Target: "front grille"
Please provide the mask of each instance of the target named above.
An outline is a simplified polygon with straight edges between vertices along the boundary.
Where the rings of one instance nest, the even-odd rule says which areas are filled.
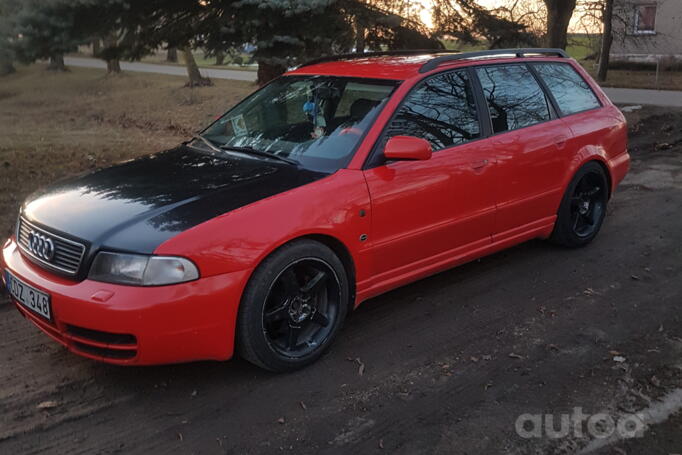
[[[67,239],[38,227],[20,217],[17,239],[19,245],[22,251],[32,260],[45,267],[70,276],[76,275],[80,267],[86,248],[84,244]],[[54,255],[50,261],[39,257],[31,251],[29,243],[29,235],[33,231],[49,238],[54,243]]]

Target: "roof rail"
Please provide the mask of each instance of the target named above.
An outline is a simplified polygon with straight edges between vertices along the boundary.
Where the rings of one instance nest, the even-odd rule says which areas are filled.
[[[350,53],[333,55],[320,57],[306,62],[297,67],[300,68],[316,64],[340,60],[347,60],[387,56],[406,56],[432,54],[448,54],[456,55],[457,51],[450,51],[443,49],[419,49],[415,50],[403,50],[381,51],[374,51],[362,53]]]
[[[555,55],[564,58],[569,58],[569,56],[563,49],[547,48],[520,48],[516,49],[498,49],[479,51],[459,53],[439,56],[434,58],[423,64],[419,70],[420,73],[424,73],[434,69],[446,62],[473,58],[494,56],[501,55],[513,55],[518,58],[528,55]]]

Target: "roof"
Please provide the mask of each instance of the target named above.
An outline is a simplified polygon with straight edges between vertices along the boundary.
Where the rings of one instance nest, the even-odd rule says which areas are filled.
[[[568,58],[567,54],[560,49],[526,48],[517,49],[500,49],[460,53],[451,51],[395,51],[360,54],[347,54],[336,56],[324,57],[305,64],[286,74],[313,75],[327,75],[399,80],[404,80],[436,69],[443,64],[450,65],[468,60],[485,58],[512,59],[530,57],[538,57],[550,55],[562,58]]]
[[[371,56],[364,58],[343,59],[310,64],[286,73],[290,75],[296,74],[303,75],[330,75],[381,79],[404,80],[417,75],[423,64],[436,57],[439,54],[425,54],[421,55],[383,56]]]

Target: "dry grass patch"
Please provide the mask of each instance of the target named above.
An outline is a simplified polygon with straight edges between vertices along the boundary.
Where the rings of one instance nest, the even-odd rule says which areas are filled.
[[[599,84],[604,87],[670,90],[682,90],[682,71],[662,71],[659,73],[658,86],[656,83],[656,71],[639,70],[609,69],[606,81]],[[583,65],[592,76],[596,79],[597,71],[596,65],[592,61],[588,62],[582,61]]]
[[[19,205],[30,192],[60,178],[174,146],[219,115],[256,88],[253,83],[237,81],[215,80],[215,86],[197,89],[183,88],[184,78],[140,73],[128,73],[114,77],[105,77],[103,70],[76,68],[65,74],[47,73],[41,65],[22,68],[15,74],[0,79],[0,215],[0,238],[11,233]]]

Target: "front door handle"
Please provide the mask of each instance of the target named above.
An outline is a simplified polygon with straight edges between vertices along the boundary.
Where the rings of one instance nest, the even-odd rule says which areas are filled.
[[[485,159],[483,160],[476,161],[471,163],[471,167],[472,169],[477,171],[480,170],[489,164],[489,160]]]

